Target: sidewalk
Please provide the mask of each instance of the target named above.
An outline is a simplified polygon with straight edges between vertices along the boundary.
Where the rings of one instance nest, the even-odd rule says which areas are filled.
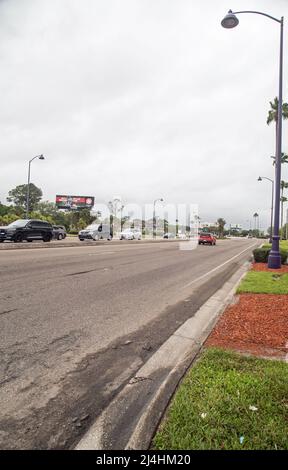
[[[278,270],[268,270],[263,263],[254,264],[238,288],[234,303],[225,310],[206,342],[200,355],[189,371],[179,387],[154,438],[151,448],[160,450],[179,449],[288,449],[288,265]]]

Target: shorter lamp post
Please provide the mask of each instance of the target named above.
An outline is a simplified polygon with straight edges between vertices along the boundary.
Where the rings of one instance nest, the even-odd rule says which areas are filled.
[[[43,155],[43,154],[33,157],[30,161],[29,159],[28,174],[28,179],[27,190],[26,207],[26,219],[30,218],[29,217],[29,207],[30,189],[30,171],[31,163],[34,159],[39,158],[37,159],[43,160],[45,159]]]
[[[271,179],[267,177],[261,176],[259,176],[258,181],[263,181],[261,180],[265,179],[271,182],[272,184],[272,190],[271,207],[271,213],[270,230],[270,242],[272,242],[273,230],[273,216],[274,198],[274,181]]]
[[[122,230],[123,225],[122,222],[122,218],[123,210],[125,206],[121,204],[120,209],[120,233]]]
[[[155,206],[158,201],[163,202],[164,200],[163,198],[159,198],[155,200],[154,199],[153,208],[153,239],[156,239],[156,219],[155,210]]]
[[[117,206],[119,202],[122,206],[121,201],[119,198],[114,198],[113,200],[108,202],[108,206],[110,210],[110,228],[111,236],[114,236],[114,217],[116,218],[118,210],[118,208]],[[121,209],[121,221],[122,219],[122,207]],[[122,230],[120,226],[120,231]],[[120,225],[121,227],[121,223],[120,221]]]

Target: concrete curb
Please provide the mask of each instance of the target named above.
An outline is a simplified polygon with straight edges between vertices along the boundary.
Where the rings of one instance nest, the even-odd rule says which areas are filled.
[[[114,450],[127,449],[144,450],[148,449],[159,422],[177,386],[190,365],[199,352],[202,346],[214,327],[219,317],[226,307],[233,299],[237,286],[250,267],[250,262],[245,262],[230,278],[201,308],[176,331],[138,371],[135,375],[102,413],[78,444],[75,450]]]

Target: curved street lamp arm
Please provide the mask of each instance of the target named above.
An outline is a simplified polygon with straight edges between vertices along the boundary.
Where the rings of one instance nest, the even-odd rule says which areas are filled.
[[[256,11],[239,11],[235,12],[230,10],[229,13],[236,15],[237,14],[246,13],[250,13],[262,15],[267,17],[279,23],[282,23],[283,19],[283,16],[280,20],[272,16],[262,12]]]
[[[155,200],[154,200],[153,204],[154,204],[155,207],[156,202],[160,201],[163,202],[163,198],[159,198]]]
[[[271,179],[267,177],[261,176],[262,180],[263,179],[269,180],[272,184],[273,183],[275,182]]]
[[[44,156],[42,154],[34,156],[30,161],[29,159],[29,163],[30,163],[35,159],[41,157],[42,157]],[[43,159],[45,158],[41,158]]]

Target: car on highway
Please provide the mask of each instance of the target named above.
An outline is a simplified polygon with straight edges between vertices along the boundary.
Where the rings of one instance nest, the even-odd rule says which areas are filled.
[[[142,236],[141,232],[139,229],[135,229],[127,228],[120,232],[120,240],[135,240],[133,239],[141,240]]]
[[[53,225],[53,238],[57,240],[61,240],[66,238],[67,234],[66,232],[66,228],[64,226],[58,225]]]
[[[92,240],[96,241],[102,239],[106,239],[110,241],[113,238],[111,228],[109,224],[105,224],[99,223],[101,224],[91,224],[87,226],[84,230],[79,231],[78,236],[79,240],[81,241],[88,240]]]
[[[42,220],[34,219],[18,219],[7,226],[1,228],[0,233],[0,242],[7,241],[20,242],[24,241],[31,242],[34,240],[42,240],[45,242],[50,242],[53,236],[53,229],[52,225],[48,222]]]
[[[166,239],[174,239],[175,237],[176,236],[172,233],[169,232],[165,233],[164,232],[163,238]]]
[[[198,239],[198,244],[208,244],[212,246],[212,245],[216,245],[216,237],[211,233],[205,232],[201,232]]]

